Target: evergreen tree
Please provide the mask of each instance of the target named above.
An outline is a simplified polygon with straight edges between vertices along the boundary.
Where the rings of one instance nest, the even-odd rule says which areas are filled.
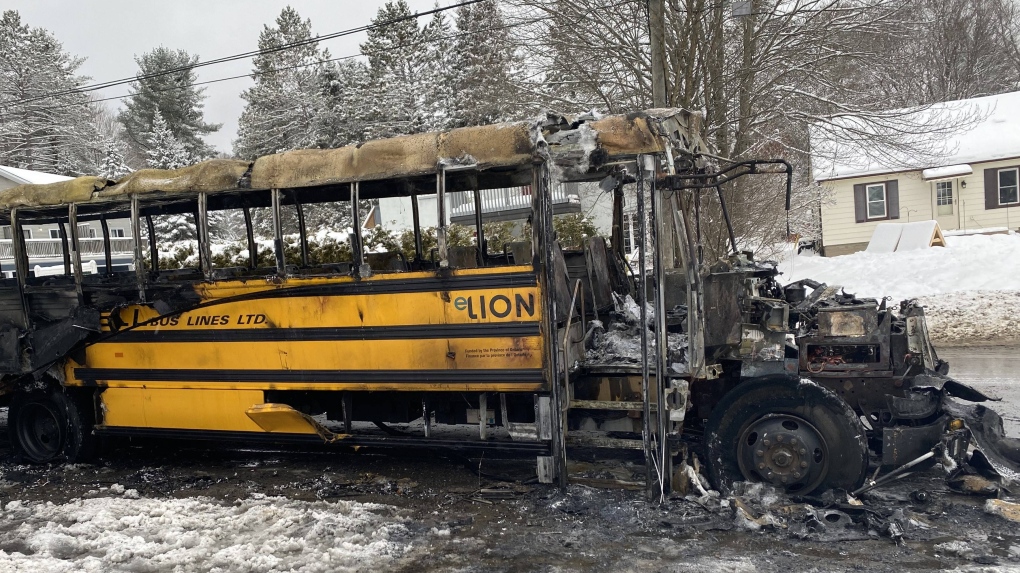
[[[425,99],[429,89],[427,83],[427,40],[404,0],[390,0],[379,10],[373,24],[388,24],[368,30],[368,40],[361,45],[361,51],[368,57],[369,65],[367,116],[367,138],[374,138],[422,132],[427,128]]]
[[[62,46],[48,31],[23,24],[17,11],[5,11],[0,18],[0,163],[15,167],[74,176],[97,171],[101,139],[94,120],[97,109],[86,95],[68,91],[82,86],[89,78],[75,74],[84,60],[63,51]]]
[[[157,109],[154,113],[152,129],[146,136],[145,140],[147,149],[147,165],[152,168],[159,169],[175,169],[191,164],[190,156],[183,143],[175,137],[168,124]]]
[[[287,6],[276,19],[276,27],[265,26],[259,38],[260,55],[254,58],[253,80],[256,84],[241,95],[247,103],[239,121],[238,139],[234,143],[235,154],[246,159],[290,149],[323,146],[330,138],[322,133],[322,115],[327,105],[326,91],[328,86],[324,61],[329,59],[329,52],[311,44],[280,50],[280,46],[312,39],[310,20],[302,20],[296,10]]]
[[[452,123],[457,126],[481,125],[510,119],[519,113],[514,79],[516,70],[520,65],[510,36],[499,29],[505,26],[505,20],[496,0],[485,0],[480,3],[462,6],[457,9],[456,22],[458,33],[453,50],[454,98]]]
[[[420,53],[422,58],[420,84],[422,91],[422,131],[434,131],[446,129],[452,126],[455,104],[455,91],[457,78],[454,68],[454,43],[452,30],[443,12],[437,12],[429,23],[423,28],[421,36],[424,43]]]
[[[119,142],[110,138],[104,143],[103,150],[103,159],[97,175],[116,180],[132,171],[125,163],[124,156]]]
[[[323,109],[318,119],[321,146],[327,148],[335,148],[363,141],[367,130],[368,110],[366,106],[370,100],[369,91],[369,69],[361,62],[349,60],[337,63],[331,63],[322,67],[322,79],[325,100]]]
[[[198,80],[192,67],[198,60],[198,55],[192,56],[185,51],[159,47],[136,58],[139,68],[136,81],[131,84],[132,93],[119,117],[127,138],[138,153],[143,156],[149,148],[148,134],[153,132],[155,115],[159,112],[169,129],[191,158],[200,160],[213,156],[215,151],[200,137],[218,130],[221,125],[204,123],[204,89],[192,86]],[[179,70],[172,73],[150,77],[145,76],[171,70]]]

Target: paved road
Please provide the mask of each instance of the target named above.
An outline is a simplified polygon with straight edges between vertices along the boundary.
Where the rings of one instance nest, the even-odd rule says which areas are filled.
[[[1001,398],[1002,402],[990,406],[1003,417],[1006,434],[1012,436],[1020,436],[1020,346],[988,346],[986,347],[950,347],[938,349],[939,357],[950,362],[950,375],[962,382],[968,383],[992,396]]]

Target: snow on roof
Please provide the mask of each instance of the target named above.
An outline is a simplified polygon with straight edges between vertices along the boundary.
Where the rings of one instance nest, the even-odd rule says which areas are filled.
[[[72,179],[73,178],[64,176],[41,172],[5,166],[0,165],[0,176],[19,184],[42,184],[53,183]]]
[[[996,95],[939,103],[918,111],[903,114],[903,121],[913,120],[918,125],[932,124],[931,138],[936,138],[941,151],[930,153],[927,158],[920,158],[927,154],[922,150],[914,157],[905,157],[902,150],[889,149],[884,154],[880,148],[881,143],[874,143],[875,152],[865,152],[856,144],[848,144],[838,137],[839,129],[812,129],[812,168],[814,180],[819,181],[948,166],[955,167],[964,164],[1020,157],[1020,91]],[[963,121],[965,127],[948,134],[939,133],[941,128],[934,125],[954,116],[963,118],[969,117],[976,121]],[[861,126],[868,122],[862,118],[841,118],[858,133],[844,138],[860,140]],[[918,137],[918,147],[922,148],[930,143],[921,133]],[[876,140],[881,141],[880,133],[876,133]]]
[[[969,175],[973,173],[973,168],[968,164],[962,164],[924,169],[922,172],[922,178],[927,181]]]

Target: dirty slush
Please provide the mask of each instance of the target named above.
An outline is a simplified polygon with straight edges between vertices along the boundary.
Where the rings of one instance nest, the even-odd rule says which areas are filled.
[[[204,564],[222,571],[250,571],[253,563],[264,563],[262,570],[389,571],[888,571],[954,569],[964,571],[1004,571],[1020,565],[1020,539],[1015,533],[1016,511],[986,511],[986,499],[950,492],[939,470],[926,471],[862,496],[863,505],[851,506],[834,497],[804,503],[761,484],[738,486],[731,496],[673,498],[663,505],[646,501],[643,493],[612,484],[638,480],[643,470],[636,459],[607,463],[575,462],[571,469],[578,477],[564,494],[551,487],[524,483],[532,469],[528,460],[443,458],[409,451],[390,455],[304,451],[179,450],[167,456],[157,442],[118,444],[99,463],[49,467],[13,465],[6,449],[2,452],[0,492],[0,548],[8,558],[20,552],[12,571],[120,571],[157,563]],[[173,529],[178,514],[207,517],[211,524],[184,523],[194,531],[217,540],[211,548]],[[342,540],[348,560],[324,560],[332,543]],[[112,513],[102,529],[88,529],[98,509]],[[263,560],[272,548],[283,561],[274,565]],[[328,536],[314,527],[329,515]],[[289,523],[297,527],[271,529],[274,523]],[[294,546],[288,551],[278,551],[286,542]],[[120,554],[109,551],[119,541]]]

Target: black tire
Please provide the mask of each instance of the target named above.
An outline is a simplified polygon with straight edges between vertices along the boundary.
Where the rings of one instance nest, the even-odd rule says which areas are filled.
[[[16,459],[32,463],[65,462],[85,461],[94,455],[96,443],[93,433],[92,415],[87,405],[67,394],[60,388],[41,391],[15,393],[9,408],[8,430],[13,453]]]
[[[706,427],[709,478],[716,488],[725,492],[734,481],[757,481],[771,483],[791,493],[810,494],[836,488],[852,490],[860,486],[867,475],[868,451],[865,428],[853,410],[834,393],[808,380],[777,376],[756,379],[742,383],[725,395],[713,411]]]

